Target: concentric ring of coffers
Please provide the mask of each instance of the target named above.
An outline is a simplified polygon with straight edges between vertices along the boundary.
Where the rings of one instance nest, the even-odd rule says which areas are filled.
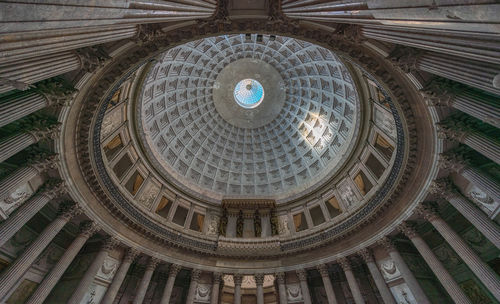
[[[139,105],[139,136],[148,157],[165,179],[200,199],[219,201],[225,197],[265,197],[280,200],[307,191],[336,174],[338,169],[348,157],[359,129],[360,106],[356,90],[349,72],[341,61],[330,51],[320,46],[299,40],[280,36],[259,41],[254,36],[249,38],[245,35],[230,35],[197,40],[174,48],[166,52],[156,65],[151,67],[143,85]],[[277,117],[267,124],[258,128],[246,128],[235,126],[222,117],[214,105],[213,92],[218,74],[229,64],[243,58],[258,59],[274,67],[282,77],[286,93],[285,102]]]

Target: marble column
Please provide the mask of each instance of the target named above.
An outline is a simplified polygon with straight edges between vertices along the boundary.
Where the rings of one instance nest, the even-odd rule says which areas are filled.
[[[442,79],[430,82],[422,91],[428,105],[451,107],[491,125],[500,128],[500,107],[498,107],[496,98],[491,95],[485,94],[478,91],[472,90],[456,82],[450,80]]]
[[[255,274],[254,277],[256,284],[256,290],[257,304],[264,304],[264,293],[263,286],[264,278],[264,274]]]
[[[233,276],[234,286],[235,284],[234,291],[234,304],[241,304],[241,298],[242,296],[241,291],[241,287],[243,276],[239,274],[234,274]]]
[[[458,151],[457,153],[452,152],[442,153],[439,156],[439,166],[445,170],[449,170],[461,175],[474,185],[478,187],[486,193],[495,200],[500,199],[500,184],[495,180],[469,164],[470,162],[467,157],[465,152]]]
[[[3,79],[5,79],[4,84],[0,84],[0,94],[14,89],[25,90],[33,84],[42,80],[54,77],[81,68],[81,62],[77,54],[72,51],[64,51],[57,53],[44,55],[27,59],[21,59],[2,64],[0,68],[0,74]]]
[[[500,283],[494,271],[485,263],[481,259],[453,229],[442,219],[433,207],[426,205],[421,205],[417,208],[416,212],[430,222],[434,227],[448,243],[476,276],[492,294],[496,299],[500,301]]]
[[[180,266],[175,264],[171,264],[169,271],[169,275],[166,283],[164,289],[160,303],[161,304],[169,304],[171,296],[175,281],[177,275],[181,268]]]
[[[475,131],[469,126],[462,122],[452,119],[451,119],[444,122],[437,124],[438,132],[438,136],[444,139],[450,139],[455,140],[468,146],[497,164],[500,164],[500,145],[496,140],[477,131]]]
[[[358,253],[362,257],[366,264],[381,296],[385,304],[396,304],[396,302],[383,277],[373,257],[371,250],[365,248]]]
[[[275,275],[278,285],[279,298],[280,304],[287,304],[287,296],[285,282],[285,273],[276,273]]]
[[[440,282],[441,284],[455,303],[460,304],[471,303],[463,291],[432,251],[426,243],[410,225],[406,223],[403,223],[397,228],[409,238]]]
[[[217,304],[219,303],[219,299],[220,285],[222,278],[222,274],[217,272],[216,272],[214,273],[213,274],[213,280],[211,297],[210,302],[212,304]]]
[[[20,186],[28,182],[35,177],[41,174],[49,169],[55,169],[57,166],[58,158],[58,154],[50,155],[46,156],[46,155],[37,154],[33,159],[29,159],[27,165],[20,168],[16,170],[3,179],[0,183],[0,200],[4,199],[7,197]]]
[[[324,264],[322,264],[317,266],[317,269],[321,275],[328,301],[329,304],[337,304],[337,302],[333,287],[331,281],[328,270],[328,266]]]
[[[345,275],[355,303],[358,304],[364,304],[365,302],[362,295],[358,284],[353,272],[352,271],[351,265],[348,259],[344,257],[338,260],[343,270]]]
[[[142,304],[143,302],[154,271],[159,262],[159,260],[155,258],[151,257],[149,260],[142,278],[137,287],[137,292],[134,298],[133,303],[134,304]]]
[[[94,258],[93,258],[92,262],[79,282],[76,288],[73,292],[71,297],[67,302],[67,304],[79,304],[88,290],[100,268],[103,264],[105,259],[108,255],[110,251],[114,249],[118,242],[115,238],[108,238],[102,243],[101,248]]]
[[[23,204],[4,221],[0,225],[0,246],[4,245],[10,238],[51,200],[63,194],[66,190],[62,182],[56,181],[58,182],[50,182],[43,186],[46,188],[35,195]]]
[[[48,100],[41,94],[35,91],[31,91],[27,93],[21,93],[13,94],[7,97],[4,101],[0,103],[0,127],[4,126],[23,117],[42,109],[48,106]]]
[[[4,298],[9,291],[31,266],[32,264],[59,232],[73,216],[81,212],[80,208],[74,203],[62,203],[59,209],[58,216],[51,223],[47,225],[34,241],[8,266],[6,270],[3,271],[0,277],[0,298]]]
[[[188,292],[187,299],[186,303],[194,303],[195,296],[198,284],[201,274],[201,270],[195,269],[194,268],[191,272],[191,279]]]
[[[16,134],[6,138],[0,141],[0,163],[6,160],[19,152],[43,139],[48,138],[55,138],[56,135],[59,129],[59,125],[56,124],[51,126],[38,128],[29,131]]]
[[[56,264],[44,278],[35,291],[30,297],[26,304],[42,304],[55,286],[83,246],[92,235],[99,230],[98,226],[93,222],[88,221],[80,223],[80,231],[77,237],[73,241]]]
[[[382,246],[386,251],[394,262],[397,268],[400,272],[405,282],[408,286],[414,297],[419,304],[429,304],[431,303],[424,292],[417,280],[409,268],[397,249],[393,243],[388,237],[384,237],[378,241],[378,244]]]
[[[433,182],[429,188],[429,192],[440,196],[444,198],[459,212],[477,229],[498,248],[500,248],[500,232],[496,224],[490,220],[486,214],[479,209],[471,202],[461,194],[457,190],[448,180],[438,180]]]
[[[101,300],[100,304],[112,304],[116,297],[122,284],[131,265],[139,253],[136,249],[128,248],[126,252],[118,269],[116,273],[113,278],[112,282],[106,291],[106,292]]]
[[[302,269],[301,270],[297,270],[296,273],[300,283],[301,288],[304,301],[304,304],[310,304],[312,303],[308,286],[307,281],[307,274],[306,270]]]

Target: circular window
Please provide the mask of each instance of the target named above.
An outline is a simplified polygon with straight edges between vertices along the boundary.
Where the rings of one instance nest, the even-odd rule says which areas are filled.
[[[262,101],[264,97],[264,90],[261,84],[257,81],[253,79],[243,79],[235,85],[234,93],[234,97],[237,103],[242,107],[247,109],[251,109],[257,107]]]

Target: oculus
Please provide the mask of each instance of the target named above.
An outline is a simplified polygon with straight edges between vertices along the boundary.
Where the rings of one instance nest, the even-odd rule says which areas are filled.
[[[234,98],[238,105],[244,108],[249,109],[255,108],[260,105],[264,97],[264,91],[263,87],[257,80],[251,79],[243,79],[235,85],[234,94]]]

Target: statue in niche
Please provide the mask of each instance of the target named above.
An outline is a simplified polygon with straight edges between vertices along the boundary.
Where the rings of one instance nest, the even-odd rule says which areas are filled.
[[[271,224],[271,231],[273,236],[279,234],[278,223],[278,219],[275,213],[274,208],[271,212],[270,220]]]
[[[243,213],[241,209],[239,212],[239,214],[237,219],[236,228],[236,236],[239,237],[243,237],[243,228],[244,222]]]
[[[225,208],[224,207],[222,216],[220,219],[219,231],[219,235],[224,236],[226,236],[226,232],[228,221],[227,213],[227,209]]]
[[[254,218],[254,225],[255,237],[261,237],[262,231],[262,227],[260,215],[258,209],[255,211]]]

